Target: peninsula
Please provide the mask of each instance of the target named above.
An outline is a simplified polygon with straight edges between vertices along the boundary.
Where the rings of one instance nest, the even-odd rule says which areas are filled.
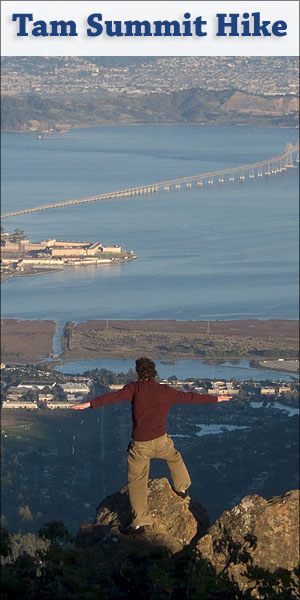
[[[50,239],[37,243],[33,243],[26,239],[22,231],[16,229],[15,234],[1,233],[1,281],[16,276],[21,276],[32,275],[57,271],[69,266],[76,266],[80,265],[87,266],[91,265],[98,266],[119,264],[137,258],[133,251],[128,252],[119,245],[104,245],[100,242],[68,241],[59,241],[55,239]]]

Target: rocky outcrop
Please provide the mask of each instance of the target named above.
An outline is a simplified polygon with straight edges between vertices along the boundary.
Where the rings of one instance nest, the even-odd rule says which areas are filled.
[[[270,574],[280,574],[278,570],[286,570],[292,573],[299,565],[299,490],[287,492],[283,497],[275,497],[267,500],[257,495],[244,497],[239,504],[230,511],[225,511],[198,542],[196,547],[199,557],[208,561],[213,567],[217,574],[227,574],[230,580],[235,581],[241,591],[251,591],[252,597],[260,598],[258,581],[260,569]],[[296,587],[295,575],[291,579],[291,588]]]
[[[108,551],[111,546],[115,553],[117,545],[121,548],[133,546],[146,554],[153,551],[153,548],[163,548],[167,554],[172,555],[178,552],[191,543],[196,538],[206,533],[208,526],[208,519],[206,511],[201,504],[192,502],[190,498],[180,499],[172,489],[167,478],[149,480],[148,493],[148,506],[153,518],[153,525],[145,528],[145,533],[138,537],[126,536],[123,532],[131,517],[129,500],[127,487],[107,498],[98,507],[95,522],[82,525],[76,539],[77,547],[83,547],[100,546]]]
[[[231,510],[225,511],[209,529],[205,508],[187,498],[181,500],[173,491],[167,479],[158,479],[149,481],[148,500],[153,517],[153,525],[140,535],[124,535],[123,528],[131,518],[127,487],[105,499],[98,508],[94,522],[83,525],[77,535],[74,548],[69,548],[70,536],[61,522],[51,522],[39,531],[40,539],[31,536],[9,536],[8,532],[1,532],[2,574],[1,581],[6,598],[30,599],[53,598],[60,600],[88,599],[130,600],[134,598],[141,600],[299,600],[296,571],[299,560],[298,532],[299,528],[299,491],[291,491],[282,496],[267,500],[257,495],[247,496]]]
[[[142,535],[125,535],[123,531],[131,516],[127,487],[107,498],[99,505],[94,523],[83,524],[76,538],[77,550],[93,552],[106,565],[112,565],[118,573],[125,561],[133,560],[134,581],[142,576],[145,588],[153,586],[153,561],[159,561],[160,567],[170,583],[170,588],[180,589],[182,598],[199,598],[199,590],[203,590],[203,597],[215,597],[213,593],[223,594],[222,598],[249,598],[266,599],[297,598],[297,569],[299,562],[299,491],[291,491],[282,496],[267,500],[257,495],[244,497],[239,504],[229,511],[225,511],[209,529],[206,511],[201,504],[192,502],[190,498],[183,500],[174,493],[167,479],[150,480],[148,491],[148,504],[153,517],[153,525],[146,528]]]

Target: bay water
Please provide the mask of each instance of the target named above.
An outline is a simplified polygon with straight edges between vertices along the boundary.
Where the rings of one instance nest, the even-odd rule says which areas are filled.
[[[160,378],[165,379],[175,375],[180,380],[184,380],[190,378],[225,380],[234,379],[238,381],[247,381],[251,380],[260,381],[294,381],[295,375],[288,372],[276,371],[268,369],[261,369],[251,366],[251,362],[246,360],[225,361],[217,364],[214,360],[209,362],[197,359],[187,360],[180,360],[173,364],[160,361],[156,361],[156,368]],[[100,358],[96,359],[89,359],[57,364],[56,369],[60,373],[80,375],[89,370],[98,369],[106,369],[118,373],[126,373],[131,369],[135,370],[135,361],[132,359],[125,359]]]
[[[2,284],[2,317],[22,319],[54,319],[60,328],[68,320],[78,322],[90,319],[140,319],[221,320],[255,318],[262,319],[298,319],[298,167],[279,174],[252,180],[219,183],[153,194],[102,201],[17,216],[2,221],[6,230],[22,229],[32,242],[54,237],[59,240],[99,241],[105,244],[119,244],[138,255],[138,259],[118,266],[69,267],[60,272],[8,280]],[[2,212],[107,192],[259,161],[283,152],[287,142],[296,143],[299,133],[294,129],[259,129],[243,127],[169,126],[108,127],[73,130],[60,136],[50,136],[41,140],[34,134],[7,133],[2,136]]]

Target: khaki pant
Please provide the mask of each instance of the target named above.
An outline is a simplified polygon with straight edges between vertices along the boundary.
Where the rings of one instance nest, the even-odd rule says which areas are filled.
[[[151,441],[142,442],[132,441],[129,447],[128,464],[128,484],[129,496],[133,514],[133,518],[132,525],[150,525],[152,522],[152,518],[148,511],[147,504],[147,496],[148,480],[151,458],[157,458],[166,460],[172,477],[174,489],[178,491],[186,490],[191,484],[189,474],[180,453],[175,449],[174,444],[169,436],[166,434]]]

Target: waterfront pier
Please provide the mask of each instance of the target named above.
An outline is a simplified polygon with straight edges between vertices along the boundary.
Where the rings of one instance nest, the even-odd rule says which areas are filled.
[[[2,214],[2,219],[39,211],[71,206],[78,204],[122,198],[132,196],[150,194],[162,191],[167,192],[171,190],[175,190],[179,192],[185,189],[190,189],[194,186],[201,188],[206,185],[223,184],[228,182],[233,183],[237,181],[242,182],[256,178],[268,177],[282,172],[294,167],[294,161],[299,164],[299,140],[297,144],[287,143],[284,153],[259,162],[232,167],[225,169],[159,182],[95,195],[94,196],[78,198],[44,205],[12,211]]]

